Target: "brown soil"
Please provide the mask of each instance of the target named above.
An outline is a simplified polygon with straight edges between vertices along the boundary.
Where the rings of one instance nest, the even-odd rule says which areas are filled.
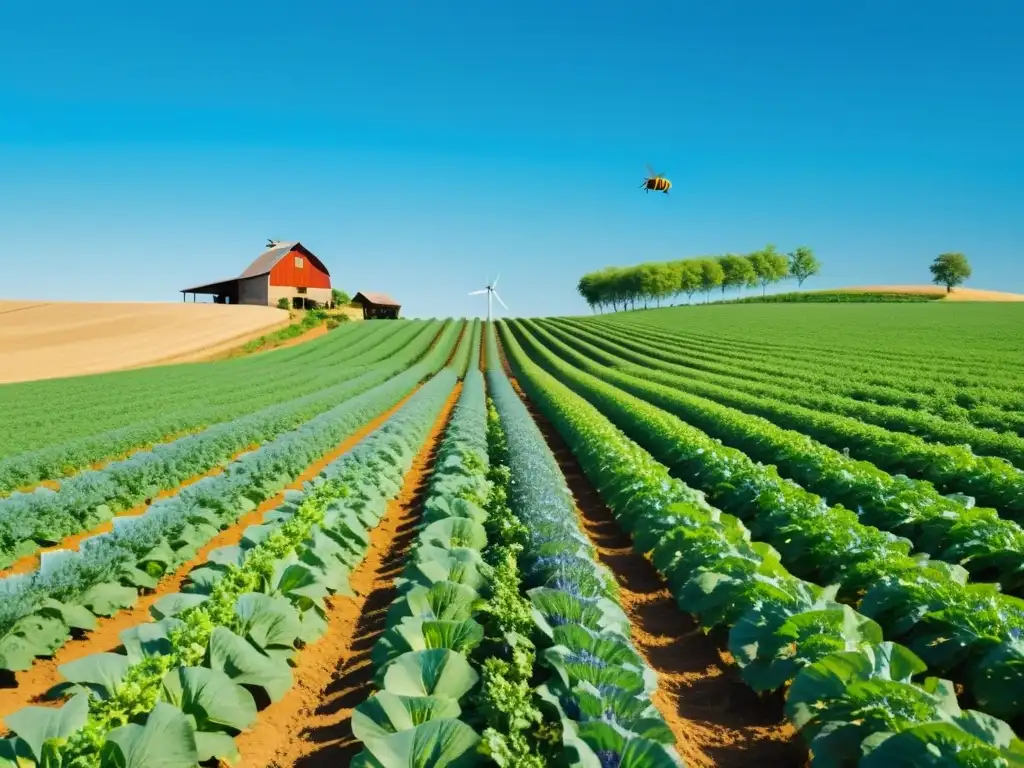
[[[791,725],[784,720],[780,698],[759,699],[737,676],[727,654],[721,652],[690,615],[680,612],[662,577],[645,557],[634,552],[629,536],[623,532],[588,480],[565,442],[547,419],[534,407],[512,375],[503,353],[502,363],[514,387],[541,430],[560,467],[575,500],[580,523],[597,552],[600,561],[614,573],[619,586],[619,601],[631,623],[631,635],[635,648],[657,675],[659,686],[652,700],[677,739],[676,749],[687,765],[699,768],[710,766],[736,767],[760,764],[774,768],[800,768],[808,763],[807,751]]]
[[[38,703],[47,690],[63,680],[57,668],[63,664],[97,652],[112,651],[121,645],[118,634],[124,630],[150,620],[149,608],[162,597],[179,591],[190,571],[206,561],[208,552],[217,547],[238,544],[247,526],[259,523],[266,512],[284,502],[284,491],[264,502],[222,532],[200,549],[197,555],[172,574],[162,580],[155,591],[144,596],[130,609],[109,618],[99,619],[97,629],[80,638],[72,640],[59,650],[53,658],[38,659],[31,669],[14,675],[14,686],[0,687],[0,719],[29,704]],[[287,488],[300,489],[305,482],[317,476],[324,466],[335,460],[384,423],[414,394],[416,389],[383,415],[372,420],[326,455],[312,464]]]
[[[0,301],[0,383],[81,375],[153,365],[159,362],[182,361],[195,354],[207,354],[214,349],[237,345],[288,324],[288,314],[282,310],[265,306],[223,305],[208,303],[68,302]]]
[[[35,553],[21,558],[6,569],[0,570],[0,579],[9,575],[29,572],[38,569],[41,554],[60,549],[77,550],[82,541],[96,535],[110,531],[113,527],[112,521],[107,521],[92,529],[69,536],[59,543],[39,550]],[[154,501],[176,495],[183,489],[205,478],[221,474],[229,464],[242,454],[257,449],[259,445],[253,444],[234,454],[223,463],[204,473],[193,477],[173,488],[164,490],[131,509],[118,513],[116,517],[128,517],[143,514]]]
[[[347,766],[362,747],[351,731],[351,712],[373,692],[370,652],[384,628],[388,606],[395,597],[394,578],[400,574],[413,539],[441,437],[462,387],[457,385],[406,476],[399,496],[393,500],[380,524],[371,533],[370,547],[365,559],[349,579],[357,598],[337,597],[328,600],[328,633],[296,656],[295,683],[285,697],[262,711],[252,730],[236,738],[242,757],[241,764],[249,768],[280,766]]]

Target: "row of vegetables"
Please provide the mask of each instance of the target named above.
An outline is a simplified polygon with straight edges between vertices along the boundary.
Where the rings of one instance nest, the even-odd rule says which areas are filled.
[[[938,344],[942,354],[922,354],[921,335],[903,335],[896,344],[890,342],[899,335],[889,333],[885,343],[879,344],[873,323],[852,328],[853,332],[844,335],[841,346],[826,336],[813,337],[799,331],[784,337],[767,334],[750,334],[748,326],[737,328],[739,333],[693,324],[681,328],[678,324],[658,325],[655,316],[621,315],[610,318],[595,318],[595,323],[621,329],[631,328],[641,336],[655,335],[709,348],[720,348],[759,359],[772,358],[782,362],[809,365],[818,364],[832,366],[837,372],[849,370],[852,378],[909,390],[937,394],[948,391],[950,385],[958,390],[968,390],[967,404],[974,405],[991,394],[995,396],[993,403],[1001,403],[998,393],[1019,397],[1015,384],[1015,372],[1020,371],[1024,362],[996,354],[984,346]],[[976,392],[980,395],[978,401],[969,395]],[[942,337],[933,335],[931,340]]]
[[[796,430],[838,450],[847,450],[885,470],[927,480],[946,493],[963,493],[975,497],[981,504],[997,508],[1006,518],[1024,520],[1024,473],[1002,457],[976,455],[969,445],[950,445],[928,442],[913,434],[890,430],[830,411],[819,404],[818,399],[833,399],[828,395],[817,395],[801,388],[748,384],[728,376],[703,372],[694,368],[660,361],[646,353],[647,346],[643,341],[610,340],[604,332],[595,333],[575,325],[567,336],[587,343],[622,360],[617,367],[622,373],[675,387],[766,418],[780,426]]]
[[[288,349],[263,358],[270,360],[258,366],[244,358],[206,366],[165,367],[100,377],[104,382],[100,392],[74,399],[75,389],[65,381],[32,383],[50,396],[33,409],[31,391],[18,394],[7,418],[2,419],[10,431],[0,463],[0,496],[48,480],[54,481],[82,469],[167,440],[168,436],[178,436],[304,395],[312,394],[350,378],[350,367],[375,364],[409,343],[424,323],[407,321],[402,325],[369,328],[350,339],[334,339],[346,326],[322,338],[329,343],[316,362],[298,378]],[[89,377],[72,380],[84,389]]]
[[[501,369],[492,329],[488,339],[488,389],[500,417],[512,479],[508,504],[525,529],[525,546],[520,556],[523,584],[532,609],[533,635],[539,651],[536,688],[544,721],[554,723],[556,762],[574,766],[670,767],[683,765],[674,747],[676,738],[650,700],[657,687],[657,677],[630,642],[630,623],[616,599],[617,584],[613,575],[596,561],[594,549],[579,525],[571,492],[540,430]]]
[[[993,381],[992,372],[965,368],[961,362],[953,372],[945,374],[928,367],[920,368],[905,355],[888,362],[866,359],[852,359],[845,350],[839,358],[833,359],[825,351],[781,352],[763,346],[761,341],[741,345],[735,341],[695,339],[679,333],[643,326],[642,338],[657,345],[657,353],[673,355],[661,358],[671,362],[684,360],[696,368],[724,372],[712,365],[727,365],[729,374],[743,379],[786,385],[797,383],[857,401],[893,406],[957,421],[954,429],[972,425],[1003,431],[1017,431],[1024,427],[1024,396],[1014,386],[1013,374],[1001,365],[999,381]],[[636,328],[628,324],[602,321],[598,319],[586,322],[588,328],[620,332],[632,330],[630,337],[637,338]],[[929,426],[941,429],[941,420],[925,419]],[[893,410],[892,417],[905,419],[906,415]]]
[[[87,470],[64,481],[57,490],[39,486],[30,493],[16,492],[0,501],[0,568],[6,567],[19,558],[91,528],[157,495],[229,462],[238,453],[267,442],[352,397],[368,391],[409,367],[426,352],[440,331],[440,322],[428,323],[410,340],[402,335],[389,339],[389,361],[375,365],[360,365],[357,358],[339,378],[338,383],[302,397],[272,405],[228,422],[217,423],[202,431],[140,452],[96,470]]]
[[[369,421],[396,405],[425,379],[442,368],[454,348],[462,327],[450,323],[422,361],[369,391],[345,401],[254,450],[235,459],[221,474],[206,477],[167,499],[156,501],[142,515],[115,518],[113,531],[83,540],[77,550],[43,553],[38,570],[0,579],[0,670],[18,671],[28,669],[37,657],[50,655],[67,642],[73,631],[90,631],[99,616],[109,616],[134,604],[140,590],[153,589],[162,577],[176,570],[219,532],[294,481],[306,468]]]
[[[1017,523],[1000,518],[995,509],[974,507],[967,498],[941,496],[930,483],[888,474],[868,462],[853,459],[798,432],[781,428],[760,416],[749,414],[672,386],[640,378],[617,369],[623,360],[595,349],[584,340],[526,321],[523,327],[565,361],[663,409],[757,461],[777,466],[782,474],[823,497],[854,509],[863,523],[909,538],[917,551],[965,567],[975,579],[998,581],[1006,591],[1019,594],[1024,586],[1024,531]]]
[[[559,431],[619,523],[632,535],[636,551],[648,555],[667,581],[681,609],[696,616],[705,628],[727,627],[730,651],[747,683],[758,692],[785,689],[787,715],[810,744],[815,765],[892,767],[925,765],[1002,766],[1022,764],[1024,748],[1008,724],[986,713],[960,708],[951,681],[923,675],[928,667],[912,650],[884,639],[880,623],[837,600],[837,590],[799,579],[782,564],[799,558],[800,546],[790,547],[786,537],[801,535],[796,526],[786,525],[777,539],[783,551],[756,540],[740,520],[709,505],[703,493],[684,484],[602,415],[605,411],[631,435],[649,434],[648,444],[668,447],[684,460],[672,468],[703,461],[722,470],[718,480],[701,484],[715,497],[742,493],[750,504],[787,506],[791,499],[762,486],[752,474],[759,466],[743,462],[710,441],[694,450],[676,424],[659,418],[654,408],[542,353],[520,326],[513,335],[503,326],[502,339],[518,379],[532,400]],[[874,542],[834,539],[828,555],[837,561],[873,546]],[[1000,661],[997,653],[988,672],[992,699],[997,700],[999,688],[1012,685],[1013,668],[996,671]],[[930,610],[932,621],[952,623],[955,607],[944,616],[945,603]],[[921,621],[922,612],[906,609],[898,614],[908,622]],[[1005,636],[1000,643],[1004,650],[1017,640]],[[824,555],[820,546],[809,550],[811,558]],[[891,590],[894,580],[883,576],[884,590]],[[929,570],[921,569],[922,580],[936,578]],[[932,641],[941,639],[941,632],[931,631]]]
[[[239,544],[211,550],[207,563],[191,571],[185,591],[160,598],[151,609],[154,620],[121,633],[124,653],[98,653],[60,667],[67,682],[51,693],[69,698],[61,707],[27,707],[5,719],[14,734],[0,745],[0,765],[95,766],[189,768],[209,759],[236,760],[235,736],[254,722],[260,704],[279,700],[294,682],[289,662],[301,645],[317,640],[326,630],[326,597],[349,594],[348,574],[366,556],[370,531],[380,520],[457,383],[457,373],[448,366],[425,383],[385,424],[323,470],[300,491],[286,492],[284,503],[265,514],[262,523],[247,528]],[[420,672],[403,666],[409,685]]]
[[[585,372],[547,351],[520,324],[515,331],[538,363],[601,410],[612,422],[690,485],[705,491],[714,504],[746,521],[755,537],[777,548],[783,564],[796,575],[819,584],[835,585],[841,598],[881,625],[888,639],[903,641],[933,669],[964,685],[970,701],[996,716],[1017,720],[1024,716],[1024,645],[1017,640],[1024,629],[1024,600],[1001,593],[997,585],[968,583],[964,568],[910,554],[910,542],[860,523],[855,514],[839,506],[830,507],[821,498],[780,477],[774,467],[757,464],[740,451],[725,446],[676,417]]]

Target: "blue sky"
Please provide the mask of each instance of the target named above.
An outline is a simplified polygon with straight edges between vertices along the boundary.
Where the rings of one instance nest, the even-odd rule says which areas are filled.
[[[811,245],[824,263],[824,274],[807,287],[928,281],[927,263],[940,251],[961,250],[973,261],[975,287],[1024,291],[1024,14],[1019,0],[908,2],[599,2],[276,2],[72,3],[8,3],[0,13],[0,230],[5,241],[0,296],[7,298],[180,300],[180,287],[237,274],[269,238],[302,241],[327,263],[338,287],[391,292],[412,316],[475,315],[484,302],[465,295],[500,270],[499,290],[516,315],[586,312],[574,289],[580,273],[604,266],[777,246]],[[646,162],[674,180],[669,197],[640,192]]]

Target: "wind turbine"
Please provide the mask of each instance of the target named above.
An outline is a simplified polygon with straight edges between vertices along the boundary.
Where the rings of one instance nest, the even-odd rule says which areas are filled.
[[[471,292],[467,295],[478,295],[486,293],[488,297],[488,306],[487,319],[490,323],[492,319],[492,296],[507,310],[509,309],[495,290],[497,284],[500,277],[500,273],[491,284],[489,284],[483,289]]]

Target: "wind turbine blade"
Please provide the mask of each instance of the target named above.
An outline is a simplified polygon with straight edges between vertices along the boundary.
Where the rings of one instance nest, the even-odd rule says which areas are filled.
[[[479,290],[471,292],[467,295],[477,295],[487,293],[487,289],[481,289],[483,290]]]
[[[499,274],[491,284],[492,289],[496,288],[497,285],[500,278],[500,272]]]
[[[492,291],[493,295],[502,306],[503,307],[508,311],[510,311],[496,291]]]

